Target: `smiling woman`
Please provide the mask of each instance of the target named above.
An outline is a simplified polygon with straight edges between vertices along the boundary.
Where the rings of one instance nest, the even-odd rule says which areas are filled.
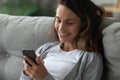
[[[67,50],[67,51],[75,49],[76,47],[74,44],[75,44],[77,35],[79,32],[81,24],[81,21],[79,17],[73,12],[68,8],[62,5],[59,5],[56,11],[55,27],[55,28],[59,38],[60,42],[64,43],[68,43],[63,45],[65,46],[66,44],[68,46],[69,45],[72,47],[70,48],[68,47],[69,50],[65,49],[63,50]],[[73,45],[71,45],[72,42]],[[73,47],[74,45],[75,47],[75,48]],[[74,49],[71,49],[72,48]]]
[[[102,34],[99,27],[102,21],[103,16],[103,12],[101,8],[100,8],[91,1],[89,0],[59,0],[58,5],[56,11],[55,19],[53,25],[52,27],[51,25],[52,34],[57,35],[54,37],[58,40],[57,41],[53,41],[45,44],[38,48],[36,52],[37,57],[36,58],[36,65],[29,57],[25,56],[24,55],[25,60],[30,63],[30,65],[28,64],[24,61],[24,69],[21,75],[21,76],[20,80],[29,80],[33,79],[38,80],[101,80],[102,73],[103,67],[101,54],[103,53],[102,36]],[[57,63],[57,67],[56,65]]]

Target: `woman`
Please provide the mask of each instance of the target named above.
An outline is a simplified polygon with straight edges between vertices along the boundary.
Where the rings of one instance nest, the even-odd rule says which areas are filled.
[[[39,48],[38,49],[36,52],[37,54],[38,52],[36,60],[37,64],[34,63],[31,59],[26,56],[24,56],[25,60],[26,60],[33,66],[28,65],[25,61],[24,64],[24,70],[21,76],[20,80],[67,80],[100,80],[101,78],[103,68],[101,55],[103,50],[102,41],[101,41],[102,36],[99,26],[102,20],[102,17],[103,13],[101,9],[92,2],[89,0],[60,0],[57,8],[56,13],[54,24],[54,34],[57,36],[55,37],[59,40],[56,42],[50,42],[45,44]]]

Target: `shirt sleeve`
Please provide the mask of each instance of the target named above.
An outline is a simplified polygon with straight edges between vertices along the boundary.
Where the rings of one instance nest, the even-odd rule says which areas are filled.
[[[39,53],[40,54],[44,54],[45,52],[46,51],[60,42],[56,41],[54,42],[49,42],[45,44],[44,44],[41,46],[36,50],[36,54]]]
[[[55,41],[57,42],[49,42],[45,44],[44,44],[41,46],[36,50],[36,54],[41,54],[41,60],[43,60],[48,52],[46,51],[50,51],[48,49],[55,45],[59,43],[60,42]],[[20,78],[20,80],[33,80],[33,79],[26,75],[25,75],[23,71],[22,72]],[[50,73],[43,79],[46,80],[55,80],[51,74]]]
[[[41,55],[40,60],[43,60],[49,52],[50,49],[56,45],[60,43],[57,41],[54,42],[49,42],[45,44],[44,44],[37,49],[35,53],[38,54],[40,54]]]
[[[103,68],[102,57],[101,56],[94,53],[93,54],[89,56],[88,61],[85,68],[83,75],[83,79],[81,80],[101,80],[102,72],[103,72]]]
[[[48,75],[42,80],[55,80],[52,75],[48,73]]]
[[[23,73],[25,72],[22,72],[20,78],[20,80],[34,80],[28,76]],[[55,80],[51,74],[49,74],[42,80]]]
[[[33,80],[33,79],[26,75],[25,75],[23,71],[22,72],[20,78],[20,80]]]

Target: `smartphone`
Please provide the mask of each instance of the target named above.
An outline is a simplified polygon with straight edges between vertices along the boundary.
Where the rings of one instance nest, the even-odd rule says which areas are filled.
[[[27,56],[37,64],[36,61],[36,55],[34,50],[22,50],[23,55]],[[31,64],[25,60],[30,66],[31,66]]]

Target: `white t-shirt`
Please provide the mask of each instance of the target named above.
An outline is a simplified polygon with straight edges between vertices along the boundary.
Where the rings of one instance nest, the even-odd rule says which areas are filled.
[[[57,45],[50,50],[50,52],[49,52],[44,60],[44,64],[48,71],[55,79],[56,80],[63,80],[65,76],[69,73],[78,61],[80,57],[80,50],[76,49],[68,52],[64,51],[60,48],[60,44]]]

